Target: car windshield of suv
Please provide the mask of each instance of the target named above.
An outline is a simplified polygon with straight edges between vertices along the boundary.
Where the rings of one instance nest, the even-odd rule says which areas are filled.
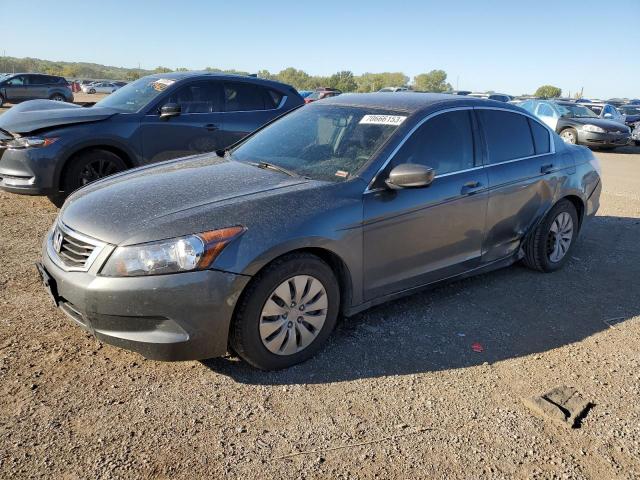
[[[159,96],[167,88],[176,82],[172,79],[152,78],[142,78],[118,89],[113,93],[96,103],[95,106],[111,108],[131,113],[138,112]]]
[[[405,114],[391,111],[360,107],[325,105],[317,105],[299,108],[252,136],[230,152],[231,158],[238,161],[257,164],[263,162],[277,166],[299,175],[319,180],[336,181],[343,181],[355,175],[369,160],[406,118]]]
[[[563,117],[576,118],[598,118],[598,116],[591,110],[585,106],[577,105],[555,104]]]

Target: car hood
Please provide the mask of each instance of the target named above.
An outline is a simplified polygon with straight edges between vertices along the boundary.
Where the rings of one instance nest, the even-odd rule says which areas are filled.
[[[601,128],[608,132],[620,132],[624,130],[625,126],[621,123],[615,121],[602,119],[598,118],[565,118],[570,122],[576,125],[585,125],[589,124],[597,126]]]
[[[306,188],[306,183],[327,183],[310,181],[300,177],[291,177],[276,171],[263,169],[240,162],[227,160],[209,154],[171,161],[118,174],[94,183],[75,192],[68,200],[59,215],[59,220],[72,229],[99,240],[116,245],[126,245],[158,240],[235,225],[238,221],[228,214],[237,205],[249,200],[285,193],[289,189]],[[222,211],[226,212],[223,218],[218,214]]]
[[[48,100],[32,100],[16,105],[0,116],[0,128],[13,133],[24,134],[48,128],[71,124],[100,121],[108,118],[118,113],[117,110],[101,107],[83,107],[73,104]]]

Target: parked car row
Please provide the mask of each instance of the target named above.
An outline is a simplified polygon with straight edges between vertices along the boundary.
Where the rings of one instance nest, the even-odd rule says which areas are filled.
[[[486,272],[521,261],[542,273],[556,271],[567,261],[584,222],[598,210],[601,186],[598,162],[589,149],[565,143],[535,115],[507,103],[470,97],[419,93],[338,95],[306,106],[292,87],[274,82],[230,75],[170,74],[144,78],[114,93],[91,108],[65,107],[45,101],[27,103],[0,117],[2,129],[24,134],[8,139],[0,164],[1,188],[36,194],[56,184],[59,172],[79,186],[101,175],[128,167],[127,162],[145,166],[91,183],[70,195],[45,240],[38,270],[55,306],[103,342],[136,351],[149,358],[165,360],[205,359],[231,351],[260,369],[281,369],[308,359],[322,347],[339,318],[442,282]],[[212,149],[217,151],[150,165],[155,161]]]
[[[110,94],[122,87],[113,82],[94,82],[81,86],[81,90],[85,93],[93,94],[98,93],[105,93]]]
[[[572,144],[578,144],[609,149],[627,145],[631,138],[631,130],[624,123],[602,115],[605,108],[601,108],[601,115],[596,114],[593,110],[584,104],[567,101],[535,100],[527,100],[519,105],[536,116],[560,135],[565,142]]]

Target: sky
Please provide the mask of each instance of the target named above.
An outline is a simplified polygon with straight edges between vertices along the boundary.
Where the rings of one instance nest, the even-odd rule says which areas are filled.
[[[51,1],[30,0],[11,3],[11,15],[5,17],[0,28],[0,54],[18,57],[33,57],[51,60],[84,61],[116,66],[152,68],[160,66],[200,69],[206,66],[255,72],[264,68],[274,73],[291,66],[315,75],[328,75],[346,69],[358,74],[366,72],[399,71],[411,76],[434,69],[445,69],[454,88],[482,91],[490,90],[515,95],[534,92],[539,85],[551,84],[562,88],[564,96],[583,89],[586,98],[640,97],[640,26],[640,0],[593,1],[502,0],[408,1],[306,1],[109,0],[102,2],[65,0],[63,8],[51,8]]]

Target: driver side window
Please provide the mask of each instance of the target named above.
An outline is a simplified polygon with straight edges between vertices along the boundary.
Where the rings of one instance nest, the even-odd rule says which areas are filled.
[[[391,167],[406,163],[420,164],[434,169],[436,176],[468,169],[475,167],[474,156],[474,143],[472,125],[469,110],[462,110],[443,113],[432,118],[419,127],[404,144],[393,159]]]
[[[222,111],[222,85],[218,82],[199,82],[183,86],[174,93],[163,103],[176,103],[180,105],[182,114],[209,113]]]

